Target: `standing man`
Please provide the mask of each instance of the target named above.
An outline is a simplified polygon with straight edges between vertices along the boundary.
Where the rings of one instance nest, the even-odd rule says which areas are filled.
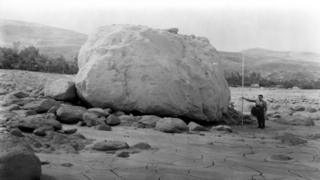
[[[253,100],[242,97],[242,99],[243,99],[249,102],[254,102],[255,104],[255,105],[251,110],[251,114],[257,118],[258,122],[258,128],[264,129],[265,127],[265,117],[267,110],[267,105],[266,101],[263,100],[263,95],[258,95],[258,99],[257,100]]]

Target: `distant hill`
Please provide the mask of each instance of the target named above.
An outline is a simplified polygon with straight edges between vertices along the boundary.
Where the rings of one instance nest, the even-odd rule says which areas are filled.
[[[77,54],[81,46],[87,39],[87,35],[73,31],[54,27],[39,24],[20,21],[8,20],[4,20],[0,19],[0,46],[11,47],[14,43],[20,47],[24,47],[32,45],[36,47],[40,50],[40,53],[47,55],[51,57],[56,57],[62,55],[68,60],[72,59],[77,56]]]
[[[242,53],[245,60],[245,69],[252,72],[259,72],[262,76],[272,80],[289,80],[293,79],[302,80],[315,80],[320,78],[320,54],[309,52],[289,52],[275,51],[263,49],[256,48],[252,49],[245,50],[241,52],[230,52],[220,51],[222,58],[222,63],[227,73],[228,72],[241,72]]]

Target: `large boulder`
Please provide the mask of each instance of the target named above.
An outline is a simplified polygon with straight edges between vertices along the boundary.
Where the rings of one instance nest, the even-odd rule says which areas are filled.
[[[53,99],[64,101],[74,100],[76,98],[76,94],[75,83],[70,79],[58,79],[46,84],[45,86],[44,93],[45,96],[55,98]]]
[[[201,121],[218,121],[227,109],[230,97],[230,92],[226,81],[223,74],[223,70],[219,63],[220,57],[217,51],[211,45],[206,38],[175,34],[165,30],[151,29],[144,26],[122,25],[112,25],[99,28],[97,32],[91,35],[81,49],[79,54],[78,61],[79,71],[75,79],[77,91],[79,96],[88,103],[95,107],[110,108],[127,112],[131,111],[164,116],[175,116],[184,117]]]
[[[41,163],[38,157],[34,153],[31,147],[25,142],[21,140],[17,137],[14,137],[10,135],[2,135],[0,138],[0,180],[36,180],[40,179],[41,173]]]

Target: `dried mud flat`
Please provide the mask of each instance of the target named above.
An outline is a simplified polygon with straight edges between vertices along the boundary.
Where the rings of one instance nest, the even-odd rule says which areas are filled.
[[[91,150],[92,143],[76,154],[58,153],[37,153],[42,163],[43,180],[94,180],[117,179],[211,179],[241,179],[245,180],[252,179],[275,179],[279,180],[306,179],[320,180],[320,135],[319,131],[320,119],[314,118],[315,126],[291,125],[278,123],[273,116],[274,112],[282,113],[291,112],[289,108],[298,105],[316,108],[318,115],[319,108],[320,91],[286,90],[248,89],[244,92],[247,97],[253,97],[257,94],[264,94],[269,103],[271,116],[266,123],[267,128],[263,130],[257,129],[256,125],[232,126],[233,132],[216,131],[212,130],[207,132],[193,132],[178,134],[163,133],[152,129],[146,129],[124,126],[113,127],[112,131],[98,131],[92,128],[69,125],[63,125],[65,129],[77,128],[79,133],[83,134],[89,139],[94,139],[95,142],[106,139],[111,140],[117,140],[126,142],[131,146],[139,142],[145,142],[151,145],[151,149],[132,154],[128,157],[118,157],[112,152],[99,152]],[[22,88],[41,86],[46,81],[60,77],[60,75],[43,74],[0,70],[0,77],[1,83],[9,83],[18,84]],[[239,89],[231,88],[232,98],[238,108]],[[280,105],[276,110],[270,107]],[[288,103],[284,105],[283,100],[287,99]],[[298,113],[310,113],[306,110]],[[294,137],[298,138],[302,141],[297,141]],[[287,139],[285,134],[290,134]],[[40,79],[34,80],[35,76]]]

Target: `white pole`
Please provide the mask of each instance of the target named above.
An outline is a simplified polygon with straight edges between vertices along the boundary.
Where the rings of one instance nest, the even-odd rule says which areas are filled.
[[[242,57],[242,84],[241,91],[241,95],[243,98],[243,94],[244,82],[244,58],[243,53],[241,53]],[[242,98],[242,104],[241,108],[242,118],[242,127],[244,124],[243,113],[244,99]]]

